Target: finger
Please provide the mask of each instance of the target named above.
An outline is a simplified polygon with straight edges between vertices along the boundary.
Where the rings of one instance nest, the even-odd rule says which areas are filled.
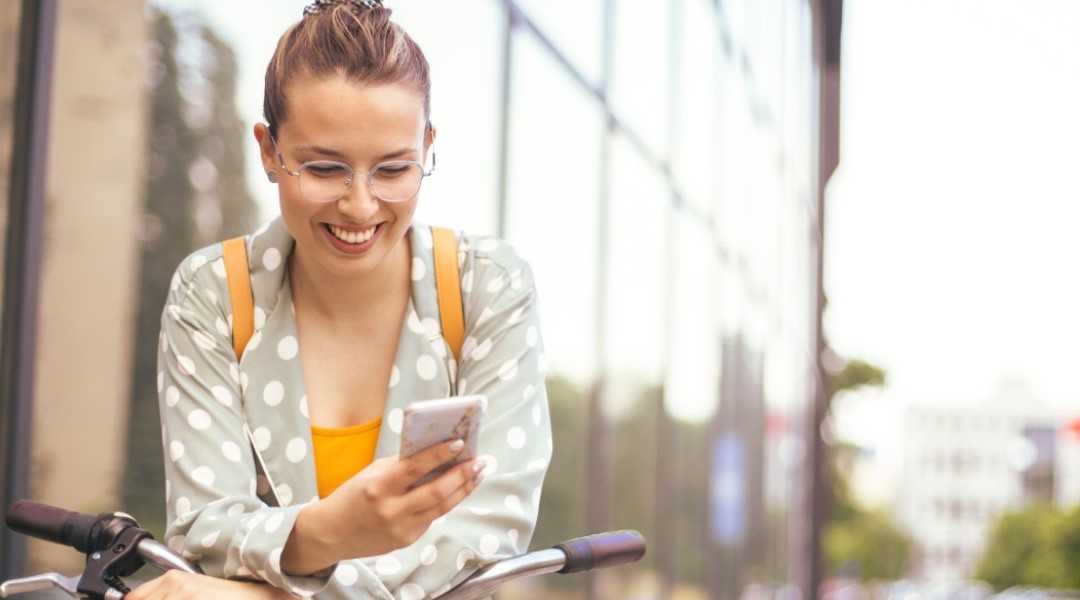
[[[399,462],[400,467],[399,474],[394,480],[404,489],[432,471],[459,458],[465,447],[463,440],[452,440],[435,445]]]
[[[414,506],[414,515],[426,515],[432,512],[437,513],[429,517],[431,520],[450,511],[476,489],[483,480],[486,464],[481,458],[461,463],[435,479],[411,491],[407,497],[407,501]]]

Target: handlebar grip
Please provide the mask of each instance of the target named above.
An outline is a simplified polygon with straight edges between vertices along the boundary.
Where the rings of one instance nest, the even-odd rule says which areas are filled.
[[[590,535],[563,542],[553,547],[564,552],[567,557],[566,564],[558,573],[571,573],[611,567],[634,562],[642,558],[646,551],[646,543],[644,537],[635,530],[623,530]]]
[[[75,512],[31,500],[21,499],[12,504],[6,513],[6,523],[12,530],[52,542],[72,546],[81,552],[87,552],[94,527],[100,520],[100,516]]]

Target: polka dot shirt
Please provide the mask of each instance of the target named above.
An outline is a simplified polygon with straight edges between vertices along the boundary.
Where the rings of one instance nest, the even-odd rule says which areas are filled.
[[[547,366],[540,334],[538,303],[530,268],[503,240],[457,234],[466,332],[458,366],[442,337],[434,279],[431,230],[415,223],[410,231],[412,292],[391,375],[376,457],[397,455],[404,407],[411,401],[475,393],[488,397],[478,448],[487,465],[484,482],[467,500],[438,521],[412,546],[381,556],[340,562],[328,575],[301,577],[281,572],[281,553],[300,508],[317,498],[308,412],[286,264],[294,243],[279,217],[247,238],[255,311],[255,331],[238,362],[230,340],[232,317],[220,243],[197,251],[184,260],[173,277],[162,319],[157,379],[165,456],[168,544],[214,576],[264,580],[299,595],[326,598],[418,599],[445,591],[458,572],[474,570],[482,561],[523,553],[532,535],[552,446],[544,378]]]

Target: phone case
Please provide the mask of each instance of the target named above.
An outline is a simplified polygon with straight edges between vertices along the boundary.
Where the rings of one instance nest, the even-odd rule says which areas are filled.
[[[478,395],[474,395],[416,402],[406,407],[404,411],[400,453],[403,459],[442,442],[460,439],[465,442],[465,447],[455,460],[441,466],[412,485],[419,485],[436,477],[457,463],[472,459],[478,455],[478,434],[483,410],[484,398]]]

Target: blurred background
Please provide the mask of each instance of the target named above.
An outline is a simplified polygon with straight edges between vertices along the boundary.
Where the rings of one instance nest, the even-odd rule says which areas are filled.
[[[1080,4],[1069,0],[396,0],[387,3],[431,61],[439,172],[425,183],[418,220],[504,236],[533,264],[541,298],[555,444],[533,548],[608,528],[637,528],[650,542],[644,561],[615,571],[529,580],[504,591],[502,598],[966,598],[1080,594],[1080,543],[1080,291],[1073,259],[1080,255]],[[189,251],[253,229],[277,213],[275,187],[265,182],[251,130],[261,119],[263,71],[280,33],[300,16],[305,2],[240,0],[0,0],[0,236],[3,240],[0,490],[4,505],[24,496],[88,513],[123,508],[160,535],[164,517],[154,346],[168,279]],[[43,570],[79,571],[76,552],[0,533],[0,580]]]

